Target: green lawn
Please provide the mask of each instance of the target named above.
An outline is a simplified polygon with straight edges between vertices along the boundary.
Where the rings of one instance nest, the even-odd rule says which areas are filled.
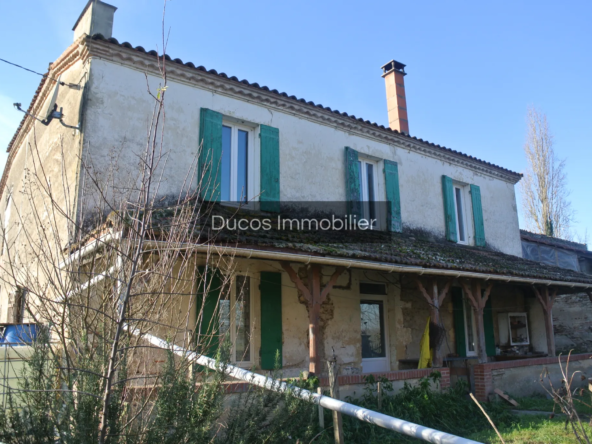
[[[510,426],[504,426],[500,427],[500,431],[506,443],[521,444],[547,443],[554,444],[570,444],[578,442],[573,433],[570,426],[566,429],[564,420],[556,418],[551,420],[545,416],[520,416],[517,423]],[[495,432],[491,428],[465,437],[479,442],[490,443],[501,443]],[[589,438],[592,438],[592,428],[585,423],[584,427]]]
[[[507,407],[511,409],[528,410],[549,412],[553,412],[554,401],[543,396],[532,396],[528,397],[519,397],[513,398],[519,403],[519,407],[514,407],[506,403]],[[592,401],[588,393],[588,396],[580,397],[574,397],[574,406],[576,407],[576,411],[580,414],[588,415],[592,415]],[[555,408],[555,413],[561,413],[559,407]]]

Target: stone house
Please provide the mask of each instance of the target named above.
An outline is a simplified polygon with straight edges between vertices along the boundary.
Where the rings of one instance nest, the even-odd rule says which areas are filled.
[[[349,215],[376,221],[356,233],[286,230],[276,224],[263,235],[250,227],[240,230],[232,252],[237,262],[231,276],[234,286],[248,289],[240,309],[210,310],[209,325],[245,324],[233,334],[233,360],[237,365],[264,370],[272,368],[277,353],[286,377],[305,371],[323,374],[324,360],[335,351],[341,371],[342,385],[362,384],[364,374],[379,373],[394,381],[415,380],[430,373],[432,369],[417,370],[421,339],[428,317],[441,331],[432,366],[441,370],[443,387],[475,366],[473,382],[482,399],[493,386],[487,365],[499,365],[501,359],[519,360],[527,366],[529,359],[555,355],[552,316],[553,300],[558,295],[592,290],[592,278],[577,271],[523,259],[514,188],[522,175],[496,165],[410,135],[405,92],[405,65],[393,60],[382,67],[388,103],[389,128],[246,80],[167,56],[167,159],[158,193],[165,199],[178,193],[187,180],[187,165],[197,158],[206,183],[200,197],[216,203],[221,212],[241,201],[244,214],[275,217],[285,202],[347,203]],[[64,193],[63,204],[79,217],[94,204],[84,199],[85,175],[80,159],[91,157],[96,171],[110,170],[113,148],[124,147],[117,160],[117,173],[111,180],[122,187],[136,166],[153,100],[146,92],[146,85],[159,86],[159,54],[112,38],[115,7],[99,1],[90,1],[74,27],[74,43],[54,62],[37,90],[27,113],[40,116],[50,102],[59,104],[68,127],[54,122],[45,126],[26,115],[8,148],[9,157],[0,185],[0,204],[4,213],[5,245],[20,249],[19,224],[38,198],[17,193],[32,163],[42,161],[56,185],[66,178],[76,187],[69,196]],[[0,285],[0,321],[21,322],[26,319],[15,317],[15,290]],[[235,295],[199,294],[197,283],[188,292],[198,293],[205,304],[220,297],[236,308]],[[62,248],[67,246],[71,235],[67,220],[55,220]],[[582,359],[582,365],[592,366],[592,360]],[[33,137],[38,151],[30,151]],[[202,279],[216,279],[214,271]],[[205,258],[194,265],[205,266]]]

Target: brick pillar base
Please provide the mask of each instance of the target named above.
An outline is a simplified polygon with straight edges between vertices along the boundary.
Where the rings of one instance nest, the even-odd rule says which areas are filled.
[[[485,364],[478,364],[474,366],[475,392],[476,398],[480,401],[488,401],[488,395],[492,392],[493,388],[492,379],[491,369]]]

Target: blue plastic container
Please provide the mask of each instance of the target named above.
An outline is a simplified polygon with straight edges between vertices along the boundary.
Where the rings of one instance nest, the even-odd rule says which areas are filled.
[[[36,340],[38,333],[38,325],[34,324],[18,324],[16,325],[7,325],[2,336],[0,339],[0,343],[7,345],[28,345]]]

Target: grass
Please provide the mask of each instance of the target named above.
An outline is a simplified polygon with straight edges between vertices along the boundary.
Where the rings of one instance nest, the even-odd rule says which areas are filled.
[[[382,412],[393,416],[484,443],[500,443],[499,438],[472,401],[466,396],[467,387],[462,385],[440,392],[431,388],[439,379],[433,374],[431,378],[424,378],[415,386],[407,385],[396,394],[387,394],[383,399]],[[482,404],[500,431],[506,443],[521,444],[547,443],[556,444],[574,444],[578,442],[573,432],[571,425],[565,426],[565,417],[559,415],[550,420],[549,415],[514,415],[508,410],[516,408],[503,401]],[[345,442],[364,444],[410,443],[423,442],[354,420],[348,417],[343,417]],[[518,409],[551,412],[554,402],[541,395],[515,398],[520,404]],[[366,382],[365,393],[359,398],[351,401],[358,405],[377,410],[375,385],[376,381],[371,379]],[[323,434],[315,443],[326,444],[333,442],[332,432]],[[590,407],[580,405],[578,409],[579,413],[588,414],[592,412]],[[592,429],[583,417],[584,428],[589,437],[592,437]],[[329,415],[325,420],[327,425],[333,424]]]
[[[503,402],[504,406],[509,409],[526,410],[548,412],[552,412],[555,404],[553,400],[541,395],[533,395],[528,397],[513,397],[519,404],[518,408],[510,405],[510,404]],[[574,403],[577,413],[589,416],[592,415],[592,401],[589,396],[581,398],[577,396],[574,396]],[[560,409],[558,406],[554,409],[556,414],[561,413]]]
[[[565,444],[571,444],[578,443],[569,425],[565,429],[565,421],[557,417],[553,419],[543,416],[520,416],[517,422],[511,425],[502,425],[498,427],[504,439],[507,444],[532,444],[536,443]],[[464,437],[480,442],[487,443],[500,443],[499,439],[493,430],[491,428],[474,433]],[[588,436],[592,436],[592,428],[586,424],[584,426]]]

